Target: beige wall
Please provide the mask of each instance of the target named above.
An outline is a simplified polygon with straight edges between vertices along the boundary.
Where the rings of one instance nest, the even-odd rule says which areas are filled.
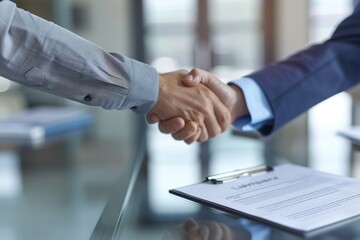
[[[295,1],[283,0],[276,0],[277,7],[276,12],[276,23],[278,27],[276,30],[276,58],[281,59],[287,56],[297,50],[304,47],[308,42],[308,4],[306,0]]]
[[[308,42],[308,4],[306,0],[297,1],[281,0],[276,0],[276,25],[277,25],[275,37],[275,54],[277,61],[285,58],[306,46]],[[267,144],[268,152],[280,158],[290,159],[293,163],[304,164],[308,158],[307,123],[307,114],[302,114],[301,116],[292,121],[283,128],[275,133],[269,140]]]

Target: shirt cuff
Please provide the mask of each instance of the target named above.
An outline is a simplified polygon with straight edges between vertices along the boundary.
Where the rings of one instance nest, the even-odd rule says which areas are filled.
[[[131,78],[131,80],[129,92],[124,102],[124,105],[129,107],[135,112],[139,114],[145,114],[150,111],[157,101],[159,89],[159,75],[155,68],[154,68],[149,65],[131,59],[131,63],[133,68],[133,75]]]
[[[263,91],[259,86],[252,78],[245,77],[228,83],[238,86],[243,91],[245,99],[249,113],[249,115],[236,119],[233,123],[233,127],[237,130],[242,131],[258,131],[262,127],[269,124],[273,121],[273,113],[268,101]]]

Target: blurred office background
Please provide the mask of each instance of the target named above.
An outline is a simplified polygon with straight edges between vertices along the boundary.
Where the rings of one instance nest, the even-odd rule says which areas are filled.
[[[139,116],[130,111],[109,111],[85,106],[22,86],[0,78],[0,117],[6,117],[36,106],[67,106],[90,111],[95,121],[88,131],[36,147],[27,147],[1,142],[0,165],[0,239],[40,239],[88,239],[104,207],[111,188],[120,175],[127,177],[126,173],[121,172],[139,147],[139,140],[146,137],[148,156],[145,175],[149,189],[142,197],[144,207],[140,217],[142,221],[150,221],[169,212],[179,211],[179,215],[199,210],[179,200],[169,199],[169,193],[158,190],[159,184],[168,189],[198,181],[206,175],[264,163],[275,164],[289,161],[332,173],[359,176],[358,165],[349,142],[338,136],[337,132],[359,122],[358,95],[355,88],[351,93],[341,93],[322,103],[293,121],[270,138],[259,139],[251,135],[237,134],[230,130],[208,143],[188,145],[172,140],[171,136],[159,133],[156,126],[147,126],[143,116]],[[121,53],[152,65],[162,72],[183,68],[188,69],[199,67],[214,73],[225,82],[240,77],[269,63],[283,58],[308,45],[318,43],[329,37],[337,24],[352,11],[354,0],[303,0],[299,1],[273,0],[111,0],[104,1],[86,0],[17,0],[18,6],[57,23],[94,42],[109,51]],[[175,164],[177,171],[172,171]]]

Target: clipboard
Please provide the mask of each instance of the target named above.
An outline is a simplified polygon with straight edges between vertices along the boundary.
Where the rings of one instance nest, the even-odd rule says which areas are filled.
[[[344,130],[338,132],[337,134],[351,141],[352,143],[356,145],[360,145],[360,126],[358,125],[356,125]]]
[[[263,165],[248,169],[243,169],[208,177],[203,182],[173,189],[168,192],[173,194],[204,205],[235,215],[259,222],[301,236],[309,237],[323,233],[360,219],[360,180],[331,174],[292,164],[284,164],[273,167]]]

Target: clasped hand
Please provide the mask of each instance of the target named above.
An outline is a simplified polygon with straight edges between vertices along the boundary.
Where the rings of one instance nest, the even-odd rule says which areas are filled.
[[[206,141],[218,135],[228,129],[232,121],[238,117],[247,114],[247,110],[242,91],[236,86],[227,85],[222,82],[212,74],[199,69],[194,69],[190,72],[183,70],[161,74],[160,77],[158,101],[153,108],[147,115],[147,121],[151,124],[158,122],[160,131],[172,135],[175,140],[183,140],[189,144],[195,141],[201,142]]]

